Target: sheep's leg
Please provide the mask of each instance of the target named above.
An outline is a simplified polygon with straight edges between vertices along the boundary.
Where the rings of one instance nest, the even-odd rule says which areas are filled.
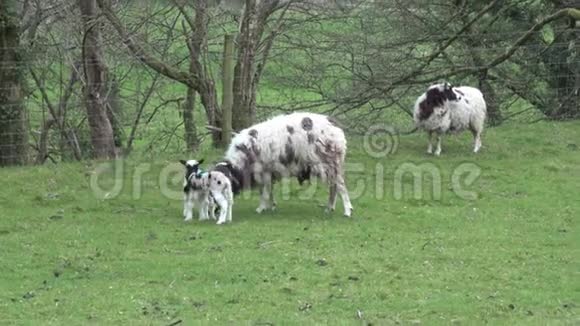
[[[327,213],[335,210],[336,203],[337,197],[337,184],[334,180],[330,182],[329,191],[329,196],[328,205],[326,211]]]
[[[344,208],[344,214],[346,217],[350,217],[352,212],[352,206],[346,186],[343,175],[340,173],[337,177],[337,181],[336,183],[338,192],[340,195],[343,202]]]
[[[274,183],[272,182],[270,182],[270,186],[269,193],[270,197],[269,198],[269,206],[270,210],[275,211],[277,206],[277,203],[274,198],[274,190],[273,192]]]
[[[260,194],[260,203],[256,211],[259,214],[266,210],[268,208],[269,196],[269,188],[270,187],[265,184],[264,184],[261,189]]]
[[[474,148],[473,152],[476,153],[479,151],[482,145],[481,138],[481,131],[476,130],[472,130],[472,133],[474,137]]]
[[[429,131],[427,132],[428,136],[428,147],[427,152],[428,154],[432,154],[433,152],[433,146],[432,142],[433,136],[433,132],[431,131]]]
[[[217,223],[219,225],[223,224],[227,222],[227,216],[229,208],[228,201],[221,192],[212,192],[212,194],[217,204],[220,208],[220,214]]]
[[[269,208],[271,194],[270,192],[272,188],[271,183],[271,178],[269,174],[264,174],[262,177],[262,182],[263,182],[261,190],[261,195],[259,207],[255,211],[260,214],[261,213],[265,210]]]
[[[442,137],[441,135],[437,133],[436,135],[436,139],[437,141],[435,153],[434,153],[436,156],[440,156],[441,152],[441,145]]]

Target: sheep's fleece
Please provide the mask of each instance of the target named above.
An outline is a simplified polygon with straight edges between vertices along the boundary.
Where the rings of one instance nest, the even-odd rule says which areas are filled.
[[[482,92],[476,88],[465,86],[459,87],[455,87],[447,83],[430,86],[427,91],[418,98],[415,104],[414,111],[414,120],[417,127],[424,130],[428,133],[429,141],[428,153],[433,153],[433,148],[432,139],[434,135],[437,139],[437,147],[434,154],[438,156],[441,152],[441,136],[446,133],[459,133],[467,129],[471,131],[474,137],[474,152],[478,152],[482,145],[481,140],[481,135],[483,131],[486,115],[486,105]]]
[[[261,212],[266,209],[274,209],[276,204],[273,198],[272,189],[274,182],[284,177],[296,177],[302,181],[311,177],[318,177],[328,182],[330,189],[330,195],[328,205],[328,210],[334,210],[336,202],[336,196],[340,193],[344,206],[344,214],[350,217],[352,208],[344,180],[344,162],[347,148],[344,132],[332,118],[324,115],[312,113],[294,113],[278,116],[243,130],[234,137],[226,153],[224,161],[215,167],[231,179],[235,193],[243,189],[258,185],[261,189],[261,201],[257,211]]]

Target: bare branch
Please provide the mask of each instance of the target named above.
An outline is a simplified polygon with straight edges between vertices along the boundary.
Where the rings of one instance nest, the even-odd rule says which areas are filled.
[[[196,82],[191,78],[190,74],[172,67],[156,58],[150,54],[136,41],[128,34],[123,25],[111,8],[105,5],[103,0],[98,0],[99,7],[101,8],[103,14],[119,34],[125,44],[134,55],[141,61],[152,69],[167,77],[193,88],[197,87]]]

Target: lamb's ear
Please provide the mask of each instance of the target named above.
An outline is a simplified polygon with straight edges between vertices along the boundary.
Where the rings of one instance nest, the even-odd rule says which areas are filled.
[[[180,163],[185,166],[187,162],[184,160],[179,160]]]
[[[447,90],[451,90],[453,87],[449,82],[445,82],[444,85],[444,89]]]
[[[198,165],[201,165],[204,161],[203,157],[202,160],[201,158],[198,162]]]

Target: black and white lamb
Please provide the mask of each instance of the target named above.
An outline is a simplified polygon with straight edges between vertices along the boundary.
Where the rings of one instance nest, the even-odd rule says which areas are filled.
[[[273,184],[282,178],[295,177],[301,182],[312,177],[320,178],[329,184],[329,197],[327,210],[331,211],[335,209],[337,194],[341,196],[343,203],[345,216],[351,216],[352,207],[344,179],[345,175],[344,166],[347,147],[344,132],[332,119],[324,115],[311,113],[294,113],[286,115],[281,115],[243,130],[234,137],[225,155],[225,159],[216,165],[213,170],[221,172],[231,180],[234,193],[253,187],[259,187],[261,194],[260,203],[256,211],[260,213],[267,209],[275,209],[276,205],[273,195]]]
[[[448,83],[431,85],[427,91],[418,98],[414,107],[414,119],[416,127],[427,132],[429,140],[429,144],[427,152],[439,156],[441,152],[441,138],[444,133],[459,133],[467,129],[472,132],[474,139],[474,152],[477,153],[482,146],[481,137],[484,127],[486,116],[486,105],[483,95],[479,89],[467,86],[455,87]],[[437,142],[435,151],[433,153],[433,136],[435,136]]]
[[[223,224],[232,220],[233,196],[232,187],[229,179],[222,173],[218,171],[213,171],[203,172],[199,167],[203,160],[198,161],[194,160],[180,161],[186,168],[184,184],[184,213],[185,221],[190,221],[193,215],[192,211],[194,206],[197,204],[199,208],[199,221],[211,219],[215,220],[215,209],[217,205],[220,209],[220,215],[217,224]]]

